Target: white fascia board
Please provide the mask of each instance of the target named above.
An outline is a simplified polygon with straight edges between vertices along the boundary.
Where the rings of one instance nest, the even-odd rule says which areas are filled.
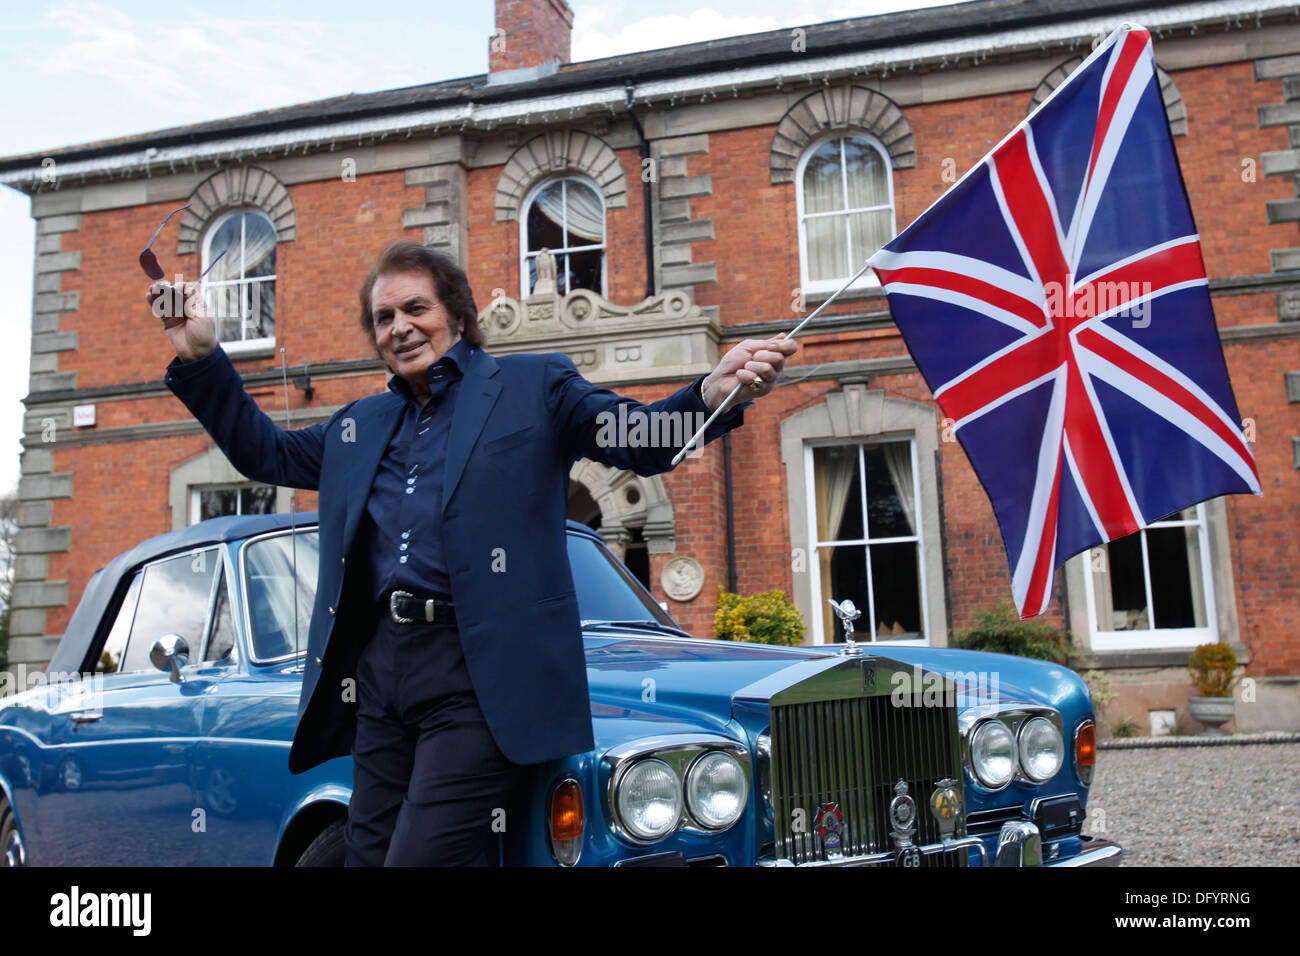
[[[1092,17],[1062,23],[823,57],[811,56],[795,61],[641,83],[634,88],[635,100],[644,103],[665,99],[716,96],[719,90],[739,90],[785,82],[879,71],[884,72],[1037,47],[1041,49],[1090,41],[1093,36],[1108,34],[1124,21],[1155,30],[1205,23],[1243,29],[1271,15],[1297,12],[1297,4],[1254,0],[1218,0],[1130,12],[1125,21],[1112,17]],[[476,105],[468,103],[252,135],[230,137],[187,146],[155,149],[144,143],[135,151],[96,158],[57,163],[58,178],[161,173],[224,158],[234,162],[283,149],[284,155],[357,139],[404,138],[414,134],[465,129],[492,129],[504,125],[543,122],[608,108],[614,117],[625,111],[626,93],[621,85],[563,94]],[[30,167],[0,173],[0,183],[15,186],[40,182],[43,170],[38,159]]]

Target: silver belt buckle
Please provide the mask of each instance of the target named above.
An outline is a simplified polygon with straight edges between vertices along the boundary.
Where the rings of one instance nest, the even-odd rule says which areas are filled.
[[[412,598],[413,594],[403,591],[393,591],[390,596],[390,614],[393,620],[398,623],[413,623],[415,619],[403,617],[397,613],[397,604],[399,597]]]

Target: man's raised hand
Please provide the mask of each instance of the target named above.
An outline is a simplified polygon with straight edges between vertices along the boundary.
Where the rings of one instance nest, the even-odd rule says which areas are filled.
[[[182,361],[191,362],[202,358],[214,351],[217,346],[215,321],[205,307],[199,283],[185,282],[174,285],[164,280],[158,280],[149,286],[147,299],[154,317],[161,320],[174,352]]]
[[[746,339],[729,350],[703,382],[701,388],[704,401],[711,411],[717,409],[738,383],[744,386],[736,403],[764,395],[772,390],[783,368],[785,359],[799,348],[798,342],[781,334],[769,340]]]

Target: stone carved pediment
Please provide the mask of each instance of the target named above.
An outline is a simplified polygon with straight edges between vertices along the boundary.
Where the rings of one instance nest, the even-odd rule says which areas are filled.
[[[499,295],[480,311],[478,321],[485,335],[487,351],[500,355],[515,352],[566,352],[586,378],[604,384],[622,382],[688,380],[712,370],[718,359],[719,326],[696,306],[688,290],[674,289],[626,306],[611,302],[584,288],[562,295],[553,289],[550,255],[539,256],[538,291],[521,300]]]

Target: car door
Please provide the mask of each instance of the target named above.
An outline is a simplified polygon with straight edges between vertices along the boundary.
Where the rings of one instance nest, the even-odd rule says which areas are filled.
[[[231,557],[224,601],[236,611],[229,627],[243,636],[235,649],[242,659],[239,665],[229,667],[214,684],[204,703],[202,736],[196,755],[196,778],[200,803],[205,810],[209,837],[200,847],[201,865],[271,865],[280,831],[298,795],[333,775],[351,787],[350,761],[339,758],[298,777],[288,773],[288,754],[296,724],[303,669],[302,665],[318,570],[318,541],[316,528],[306,528],[293,537],[288,529],[248,540]]]
[[[192,826],[197,806],[193,777],[193,761],[204,695],[215,679],[192,665],[180,668],[181,683],[150,662],[153,642],[166,634],[180,634],[193,652],[204,646],[221,565],[219,549],[210,547],[154,561],[139,570],[103,649],[103,682],[91,698],[50,699],[50,737],[42,758],[40,806],[48,863],[86,865],[192,865],[199,859],[199,835]]]

